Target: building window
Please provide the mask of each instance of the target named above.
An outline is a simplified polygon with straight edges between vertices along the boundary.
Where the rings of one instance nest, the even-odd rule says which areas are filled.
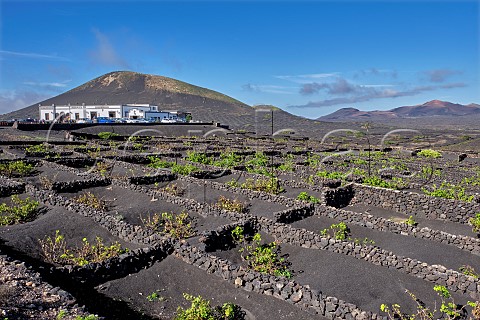
[[[111,118],[115,118],[116,114],[116,112],[114,111],[109,111],[108,115],[110,119]]]
[[[91,120],[98,118],[97,117],[97,112],[94,112],[92,111],[91,110],[90,115]]]
[[[45,113],[45,120],[48,120],[46,121],[50,120],[49,117],[49,113]]]
[[[75,113],[75,120],[79,120],[80,118],[80,114],[79,113]]]

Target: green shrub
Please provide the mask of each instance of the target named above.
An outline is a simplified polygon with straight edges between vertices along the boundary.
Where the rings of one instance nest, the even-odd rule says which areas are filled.
[[[220,160],[215,161],[213,165],[226,168],[231,168],[235,166],[241,165],[243,162],[243,157],[233,152],[230,152],[226,153],[221,153],[220,156]]]
[[[153,168],[169,168],[176,164],[173,162],[166,161],[154,156],[149,156],[147,157],[150,161],[150,163],[146,166]]]
[[[346,240],[348,235],[350,234],[350,230],[344,222],[341,222],[337,224],[333,224],[328,228],[324,229],[319,233],[323,236],[325,236],[329,238],[333,238],[337,240]]]
[[[474,218],[470,218],[469,220],[469,224],[473,227],[471,232],[480,233],[480,213],[477,213]]]
[[[464,265],[459,268],[459,270],[460,272],[468,276],[471,276],[478,279],[480,275],[475,271],[474,267],[473,267],[469,265]]]
[[[430,149],[424,149],[417,153],[418,157],[419,156],[427,158],[438,158],[442,157],[442,154],[440,152]]]
[[[286,158],[282,164],[278,167],[279,170],[289,172],[293,172],[295,167],[294,168],[295,163],[294,162],[295,158],[293,154],[288,154],[287,153]]]
[[[441,185],[437,187],[435,183],[432,188],[434,190],[429,190],[425,188],[422,188],[422,191],[426,194],[430,196],[439,197],[447,199],[451,199],[465,201],[470,202],[474,199],[474,195],[467,195],[464,187],[458,185],[454,185],[443,181]]]
[[[25,176],[30,175],[35,170],[33,165],[32,164],[28,164],[23,161],[19,160],[20,161],[12,161],[4,163],[0,163],[0,175],[4,175],[9,177],[18,176],[22,177]]]
[[[413,216],[410,215],[408,219],[405,221],[405,225],[406,224],[410,226],[416,226],[418,224],[413,217]]]
[[[240,307],[232,303],[225,303],[221,306],[211,307],[210,302],[200,296],[195,296],[188,294],[184,293],[183,295],[186,300],[191,302],[190,308],[186,309],[179,307],[177,309],[177,313],[173,320],[239,320],[244,319],[244,317]]]
[[[220,196],[217,202],[217,206],[221,209],[222,209],[239,213],[243,213],[247,212],[247,206],[242,202],[237,199],[233,199],[233,200],[227,198],[223,196]]]
[[[83,266],[92,263],[99,263],[128,251],[128,249],[122,249],[120,243],[115,242],[109,246],[104,245],[102,238],[98,237],[95,238],[95,244],[90,244],[86,238],[82,238],[82,246],[67,250],[65,238],[57,229],[54,237],[47,236],[42,240],[38,239],[45,259],[50,262],[63,265],[74,265]]]
[[[372,174],[372,176],[364,178],[362,184],[368,185],[370,186],[386,188],[391,189],[398,189],[398,187],[396,183],[386,181],[377,176],[373,176]]]
[[[231,187],[236,187],[234,188],[240,187],[240,185],[237,180],[234,179],[236,178],[232,178],[231,180],[225,183],[227,185]]]
[[[147,218],[140,218],[145,227],[149,228],[155,232],[167,234],[171,236],[172,238],[181,239],[187,238],[193,236],[195,232],[192,226],[192,219],[187,212],[182,212],[178,214],[171,212],[165,212],[161,213],[155,213],[152,215],[148,215]]]
[[[101,139],[103,139],[107,140],[113,137],[118,136],[119,136],[119,134],[112,132],[101,132],[96,135]]]
[[[273,194],[278,194],[284,191],[284,189],[280,184],[279,180],[277,178],[265,179],[254,179],[248,178],[245,182],[241,184],[241,188],[246,189],[265,192]]]
[[[401,311],[401,306],[397,304],[392,304],[390,307],[383,303],[380,307],[381,311],[387,314],[388,319],[416,320],[417,319],[423,320],[446,319],[466,319],[463,315],[466,307],[469,306],[473,308],[472,313],[475,317],[476,320],[478,315],[478,302],[467,302],[467,305],[461,306],[456,304],[448,289],[444,286],[439,285],[435,285],[434,290],[440,298],[441,300],[440,308],[438,310],[436,302],[432,309],[422,301],[417,298],[418,297],[407,289],[406,292],[416,304],[416,310],[413,314],[408,314]]]
[[[182,165],[178,164],[174,164],[171,166],[173,174],[174,173],[177,173],[181,175],[188,175],[191,173],[199,170],[200,169],[190,164]]]
[[[10,225],[18,223],[26,222],[30,221],[34,219],[38,212],[39,203],[38,201],[30,200],[30,198],[26,198],[25,200],[20,199],[18,195],[12,195],[11,198],[12,206],[8,206],[5,202],[0,204],[0,226]]]
[[[245,164],[247,172],[251,173],[255,173],[269,176],[273,176],[273,170],[269,171],[268,167],[270,160],[263,152],[256,152],[254,156],[249,160],[245,162]]]
[[[320,171],[316,172],[316,175],[319,177],[331,179],[337,180],[338,179],[343,179],[345,175],[344,173],[335,171],[331,172],[330,172],[323,170],[324,171]]]
[[[298,196],[297,197],[298,200],[307,201],[313,203],[320,203],[320,199],[310,195],[307,192],[303,191],[305,192],[300,192]]]
[[[256,233],[252,238],[251,244],[247,240],[244,234],[244,229],[238,225],[231,233],[233,239],[237,244],[242,246],[239,250],[243,258],[251,269],[258,272],[267,274],[289,278],[293,276],[291,271],[288,268],[289,264],[286,259],[280,256],[280,246],[275,242],[261,244],[262,241],[260,233]]]
[[[29,153],[45,153],[49,152],[49,147],[45,144],[40,144],[36,145],[33,145],[26,148],[25,149],[26,152]]]
[[[187,152],[187,155],[186,160],[193,162],[199,163],[207,165],[211,165],[214,163],[214,159],[213,157],[209,157],[204,153],[202,153],[193,151],[191,152]]]
[[[99,198],[94,194],[91,192],[86,192],[83,194],[81,194],[76,197],[73,198],[74,201],[81,204],[85,205],[98,210],[105,211],[107,208],[105,201],[103,199]]]

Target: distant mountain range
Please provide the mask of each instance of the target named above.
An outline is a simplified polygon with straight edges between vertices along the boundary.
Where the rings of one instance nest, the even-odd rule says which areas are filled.
[[[323,121],[348,122],[347,121],[363,122],[367,121],[380,122],[384,121],[389,122],[392,120],[401,119],[414,119],[426,117],[443,117],[441,118],[454,117],[471,116],[480,117],[480,105],[471,103],[467,105],[457,104],[449,102],[437,100],[433,100],[420,105],[410,106],[404,106],[385,111],[381,111],[377,110],[373,111],[362,111],[355,108],[343,108],[325,116],[320,117],[316,120]]]
[[[8,119],[39,118],[38,105],[90,104],[94,105],[136,103],[148,103],[158,105],[161,110],[179,110],[191,112],[194,120],[219,122],[228,125],[233,129],[241,129],[259,134],[271,134],[272,114],[274,118],[273,133],[284,129],[291,129],[301,135],[320,137],[328,131],[343,128],[360,128],[362,123],[368,121],[377,122],[375,127],[380,131],[387,127],[408,127],[412,125],[416,127],[423,127],[429,122],[426,117],[435,116],[447,126],[457,128],[457,123],[452,124],[452,119],[457,119],[460,124],[470,123],[470,127],[478,128],[478,121],[480,121],[480,105],[474,104],[464,105],[435,100],[420,105],[401,107],[386,111],[362,111],[352,108],[341,109],[329,115],[313,120],[293,115],[283,110],[269,106],[257,106],[253,107],[221,93],[166,77],[126,71],[118,71],[105,74],[57,96],[36,103],[28,107],[2,115],[0,119]]]

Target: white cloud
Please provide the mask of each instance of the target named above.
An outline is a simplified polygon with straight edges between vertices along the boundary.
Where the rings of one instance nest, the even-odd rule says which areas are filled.
[[[335,72],[331,73],[314,73],[310,74],[292,75],[281,75],[275,76],[275,78],[283,80],[285,80],[297,83],[308,83],[316,79],[321,79],[338,76],[339,74],[338,72]]]
[[[243,90],[247,91],[256,92],[266,93],[283,94],[296,94],[298,88],[296,87],[279,86],[275,85],[259,85],[251,84],[249,83],[242,86]]]
[[[55,54],[50,55],[37,53],[13,52],[15,51],[0,50],[0,55],[3,56],[11,56],[24,58],[45,59],[51,60],[66,61],[70,61],[68,58],[62,57]]]

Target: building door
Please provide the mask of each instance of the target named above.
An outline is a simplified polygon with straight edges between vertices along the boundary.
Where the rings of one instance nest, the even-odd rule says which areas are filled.
[[[97,112],[92,112],[94,111],[90,112],[90,119],[92,120],[97,118]]]
[[[75,120],[79,120],[80,118],[80,114],[79,113],[75,113]]]
[[[114,111],[109,111],[108,116],[109,114],[109,118],[115,118],[116,114],[116,112]]]

